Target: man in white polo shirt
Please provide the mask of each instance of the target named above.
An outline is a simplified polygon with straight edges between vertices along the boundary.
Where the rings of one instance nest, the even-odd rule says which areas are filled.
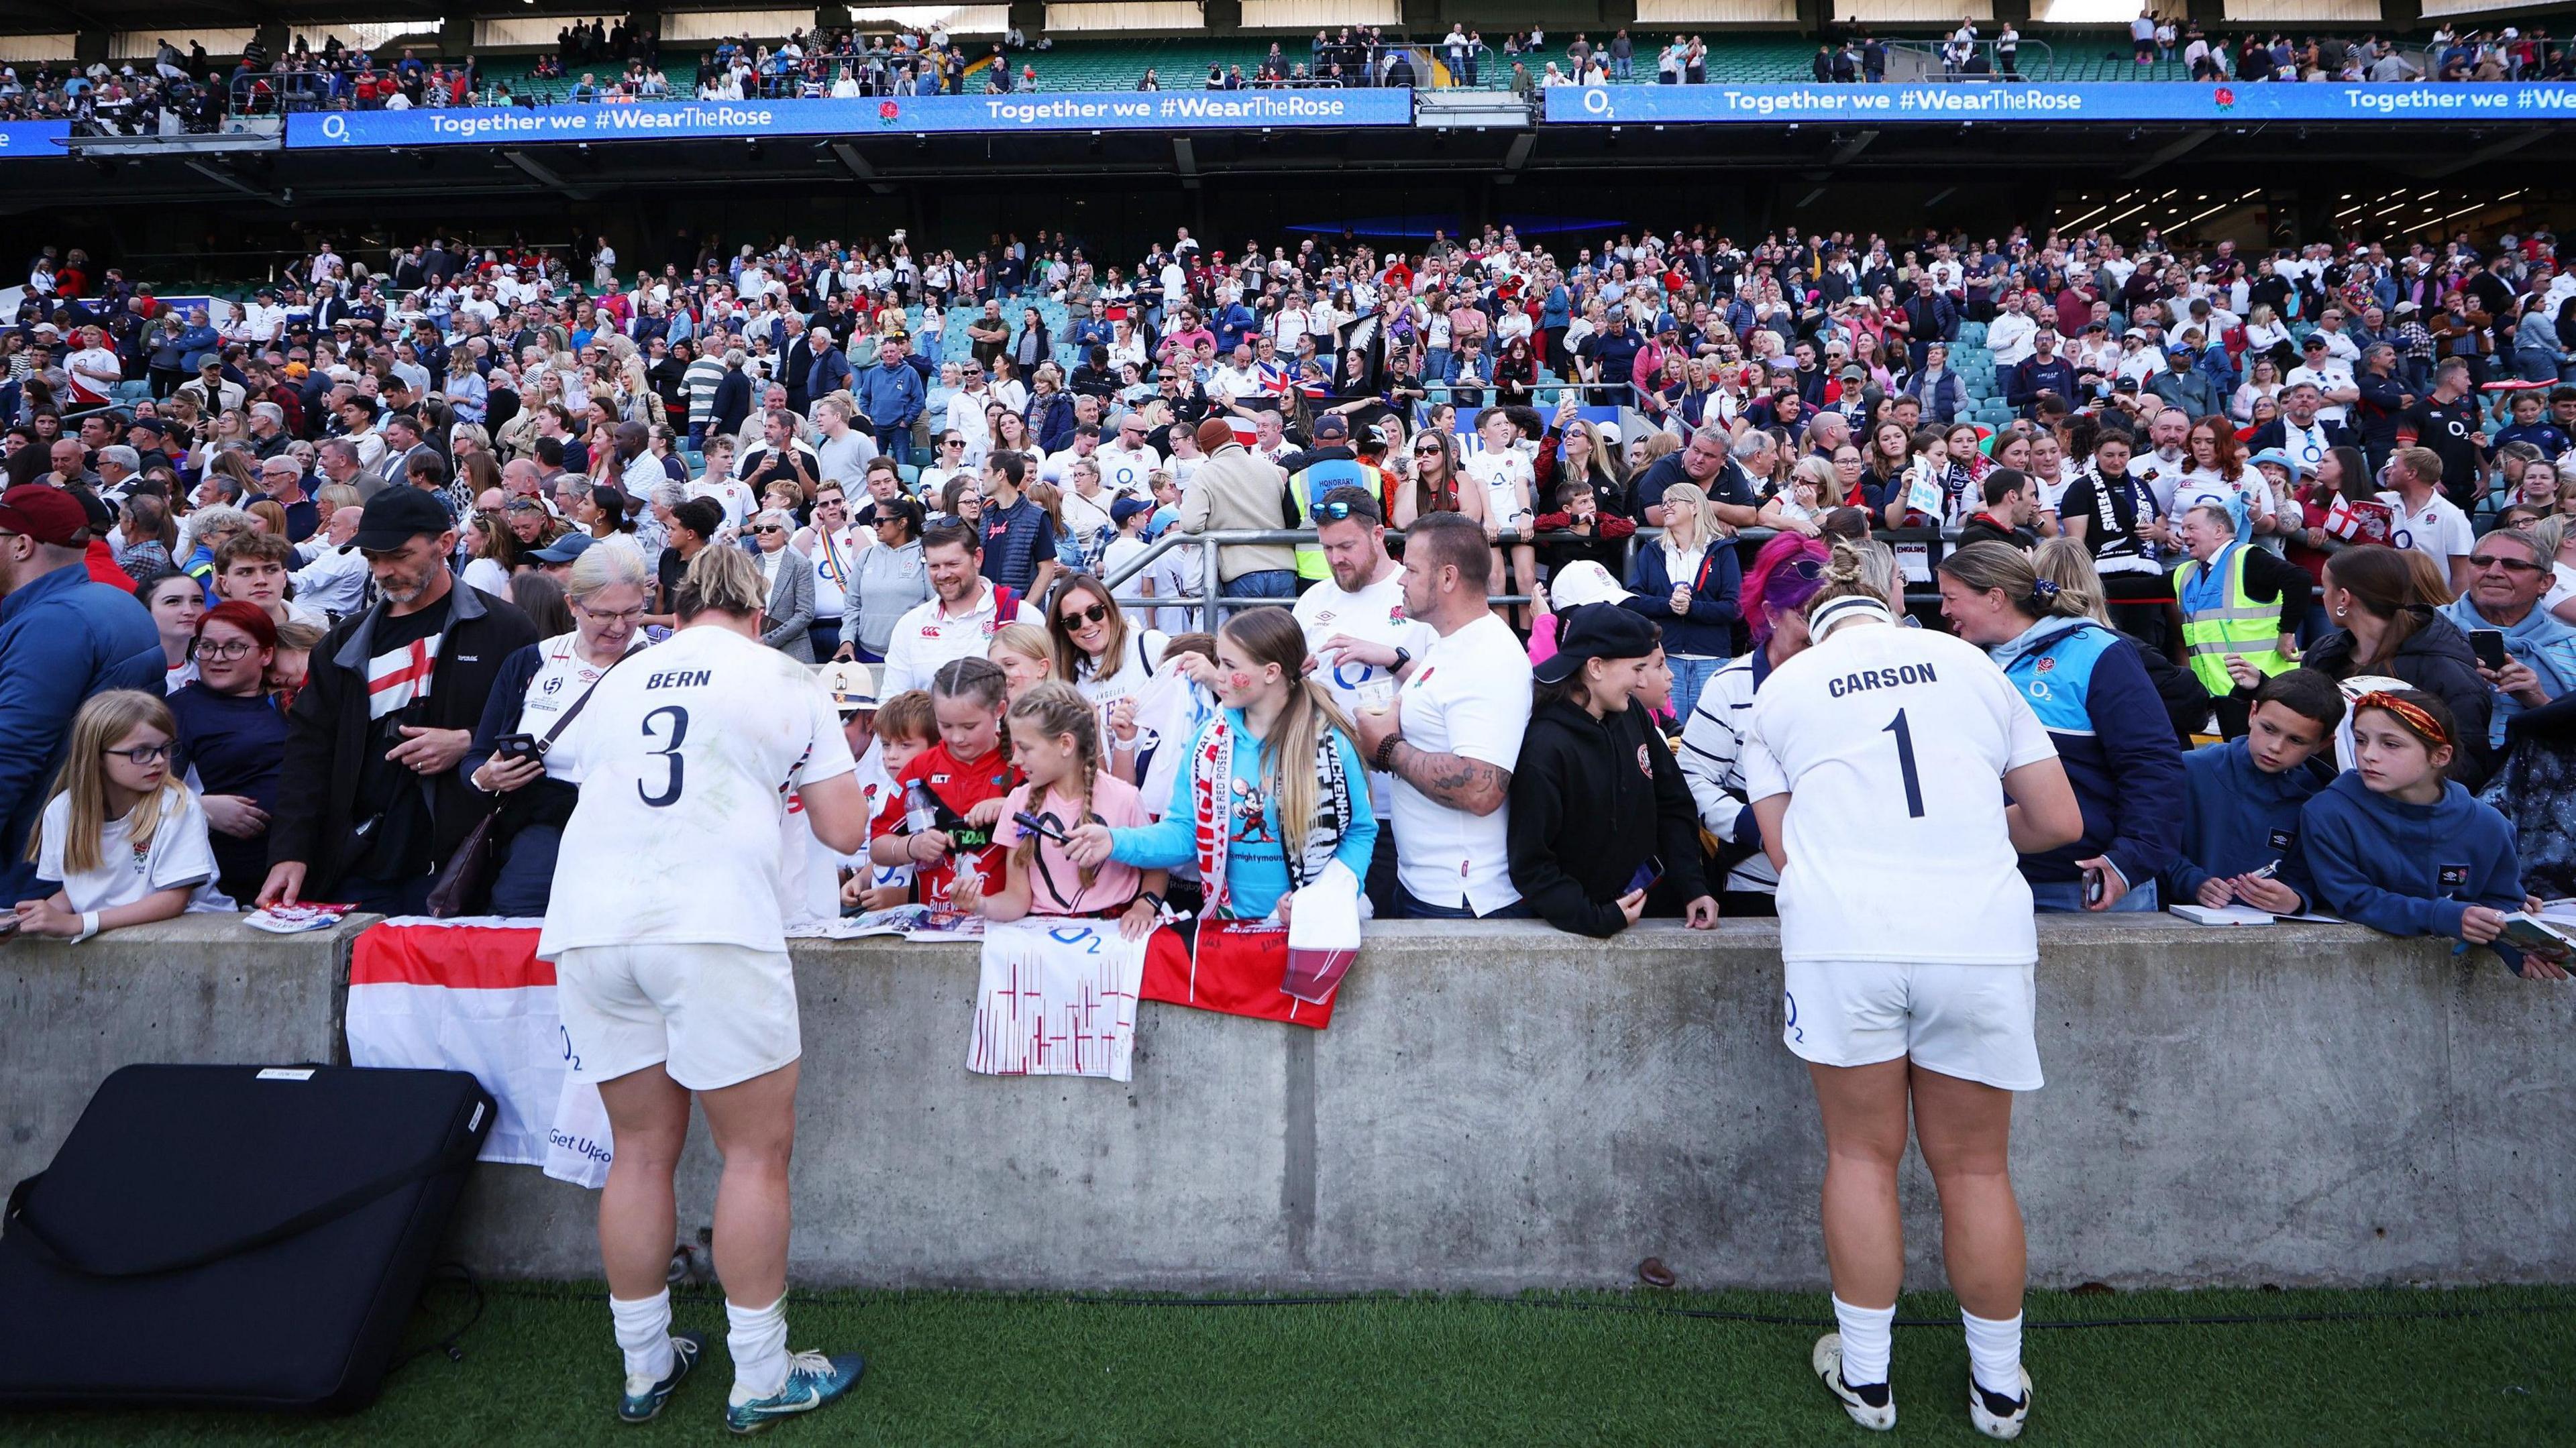
[[[1043,626],[1044,614],[1012,591],[989,582],[980,574],[981,546],[974,528],[947,526],[928,530],[923,539],[923,559],[935,597],[905,613],[896,624],[887,649],[881,682],[885,698],[914,688],[926,689],[937,670],[952,659],[984,656],[994,632],[1013,621]]]
[[[1319,543],[1331,576],[1298,596],[1292,610],[1319,665],[1315,675],[1349,717],[1389,708],[1403,675],[1440,640],[1437,632],[1407,613],[1401,568],[1385,551],[1383,516],[1376,501],[1365,488],[1342,486],[1328,489],[1313,507]],[[1396,916],[1396,852],[1393,828],[1380,829],[1366,885],[1373,905],[1382,919]],[[1394,777],[1372,769],[1368,777],[1373,810],[1380,819],[1392,820]]]
[[[1392,773],[1399,912],[1407,918],[1526,918],[1532,913],[1510,880],[1507,857],[1507,794],[1531,708],[1532,671],[1525,651],[1485,601],[1490,552],[1481,527],[1462,514],[1437,512],[1417,521],[1407,537],[1401,584],[1406,613],[1439,636],[1403,673],[1404,683],[1385,713],[1362,710],[1353,720],[1361,751],[1375,770]]]
[[[2405,447],[2394,451],[2380,478],[2388,490],[2378,496],[2395,510],[2390,542],[2397,547],[2414,547],[2432,558],[2457,595],[2466,593],[2473,576],[2468,560],[2475,545],[2475,530],[2465,514],[2440,491],[2444,472],[2440,455],[2427,447]]]

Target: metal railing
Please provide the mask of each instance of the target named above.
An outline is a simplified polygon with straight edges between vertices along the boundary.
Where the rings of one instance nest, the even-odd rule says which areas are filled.
[[[1183,608],[1192,612],[1203,629],[1216,631],[1228,611],[1293,604],[1295,598],[1226,595],[1220,577],[1220,550],[1228,545],[1313,546],[1318,536],[1314,530],[1226,530],[1193,535],[1170,530],[1121,567],[1107,571],[1102,580],[1121,609]],[[1949,545],[1949,535],[1936,528],[1877,529],[1872,536],[1896,550],[1908,579],[1906,601],[1909,607],[1938,605],[1939,592],[1928,580]],[[1203,550],[1201,592],[1167,597],[1134,594],[1119,591],[1169,553],[1193,547]],[[1502,530],[1498,547],[1527,543],[1597,543],[1603,540],[1561,531],[1523,535],[1514,530]],[[1624,542],[1619,578],[1628,577],[1639,545],[1661,539],[1663,528],[1642,526]],[[1729,540],[1748,557],[1779,530],[1755,526],[1736,531]],[[1487,602],[1499,607],[1530,603],[1528,594],[1490,594]],[[1914,550],[1920,550],[1922,581],[1915,579]],[[1388,527],[1386,537],[1400,544],[1404,531]]]
[[[1998,41],[1983,38],[1972,43],[1972,49],[1986,60],[1987,69],[1977,73],[1952,65],[1952,42],[1903,40],[1882,42],[1890,56],[1889,80],[1908,83],[1923,82],[2049,81],[2055,77],[2054,48],[2046,41],[2020,37],[2009,62]],[[1898,76],[1894,62],[1899,55],[1915,58],[1919,64],[1914,74]]]

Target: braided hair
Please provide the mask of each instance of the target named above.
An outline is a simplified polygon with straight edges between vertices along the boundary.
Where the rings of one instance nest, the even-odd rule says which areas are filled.
[[[1075,809],[1072,827],[1091,822],[1096,780],[1102,766],[1098,711],[1071,684],[1051,679],[1033,683],[1008,707],[1006,719],[1026,722],[1047,738],[1073,738],[1077,756],[1073,791]],[[1025,872],[1035,860],[1039,836],[1023,830],[1010,858]],[[1078,873],[1083,889],[1094,883],[1096,870],[1085,866]],[[1030,803],[1042,803],[1043,790]]]

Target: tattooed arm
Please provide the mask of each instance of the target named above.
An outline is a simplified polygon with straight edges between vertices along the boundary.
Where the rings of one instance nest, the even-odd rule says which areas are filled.
[[[1389,760],[1392,772],[1438,803],[1479,816],[1490,815],[1506,804],[1512,772],[1497,765],[1456,754],[1428,752],[1399,739]]]

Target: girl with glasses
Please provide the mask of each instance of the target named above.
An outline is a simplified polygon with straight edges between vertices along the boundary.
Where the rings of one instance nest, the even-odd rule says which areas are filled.
[[[204,812],[192,791],[173,777],[171,754],[177,728],[165,700],[140,691],[118,690],[97,694],[84,704],[73,722],[64,759],[31,846],[38,880],[54,886],[50,894],[14,906],[14,928],[22,933],[73,941],[85,940],[107,929],[236,908],[214,883],[217,869]]]
[[[253,899],[267,874],[269,849],[266,832],[286,747],[285,713],[270,694],[267,678],[278,654],[278,631],[263,606],[238,599],[218,605],[199,620],[192,642],[199,678],[168,697],[178,745],[172,766],[176,774],[193,780],[208,820],[219,888],[234,899]]]

